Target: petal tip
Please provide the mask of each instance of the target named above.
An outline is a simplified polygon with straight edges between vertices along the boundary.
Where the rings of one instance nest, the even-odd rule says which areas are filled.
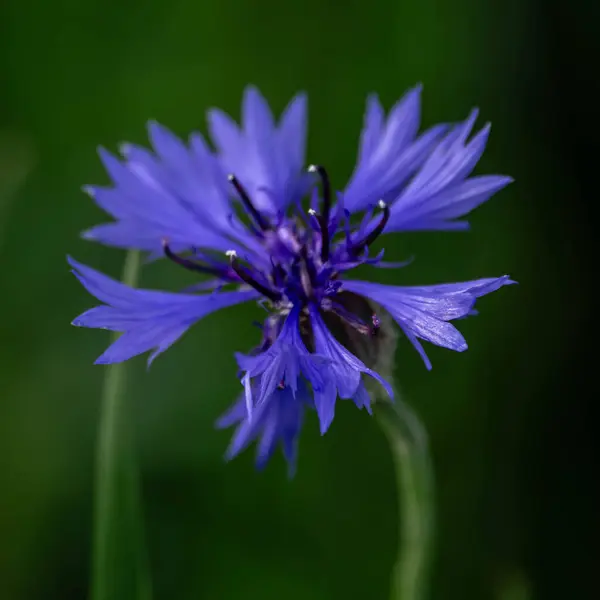
[[[244,91],[243,93],[244,97],[252,95],[257,96],[262,96],[258,88],[255,84],[250,83],[245,86]]]
[[[96,189],[96,187],[91,185],[84,185],[81,187],[81,191],[90,197],[90,198],[95,199],[97,194]]]
[[[71,255],[66,255],[67,262],[73,269],[80,270],[82,266],[79,262],[74,259]],[[76,274],[74,270],[74,274]]]
[[[121,142],[118,146],[119,153],[124,157],[122,158],[128,159],[132,151],[133,147],[132,143],[126,142]]]
[[[97,152],[101,160],[105,165],[107,161],[116,160],[112,153],[109,151],[103,146],[98,146],[97,148]]]
[[[422,82],[417,82],[413,87],[410,92],[415,95],[418,99],[421,95],[424,87]]]

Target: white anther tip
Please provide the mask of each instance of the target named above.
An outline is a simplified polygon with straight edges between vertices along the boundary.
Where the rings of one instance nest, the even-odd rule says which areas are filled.
[[[234,181],[235,177],[234,175],[230,173],[230,174],[227,175],[228,182],[229,180],[230,182]]]
[[[378,202],[378,207],[381,209],[385,209],[387,205],[385,201],[380,199]]]
[[[316,210],[315,210],[311,208],[308,210],[308,214],[312,216],[317,215]]]
[[[235,250],[231,249],[231,250],[226,251],[225,255],[230,258],[237,257],[237,253]]]
[[[318,171],[317,166],[313,164],[311,164],[308,168],[308,172],[313,173]]]

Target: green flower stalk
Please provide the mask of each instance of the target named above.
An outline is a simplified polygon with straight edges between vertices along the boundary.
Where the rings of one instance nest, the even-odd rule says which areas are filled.
[[[90,600],[151,600],[150,578],[147,572],[138,471],[135,463],[133,447],[133,434],[126,394],[126,365],[115,364],[107,367],[101,403],[96,460],[96,473],[94,507],[91,593]],[[123,272],[123,280],[127,285],[134,286],[137,280],[140,260],[138,251],[128,252]]]

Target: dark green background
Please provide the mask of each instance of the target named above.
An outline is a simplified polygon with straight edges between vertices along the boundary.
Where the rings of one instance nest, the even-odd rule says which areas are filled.
[[[69,320],[94,303],[67,270],[66,253],[118,277],[124,253],[84,242],[77,234],[105,217],[80,190],[81,184],[106,182],[95,148],[100,143],[114,150],[119,141],[145,142],[145,122],[153,117],[181,134],[205,128],[204,111],[218,105],[237,117],[243,86],[255,82],[278,112],[300,88],[310,93],[309,161],[327,165],[335,185],[343,186],[353,168],[366,93],[377,90],[387,108],[416,81],[424,82],[424,123],[462,119],[474,104],[493,125],[491,141],[478,171],[513,174],[517,181],[472,215],[472,232],[392,236],[386,243],[388,258],[418,257],[413,265],[399,273],[376,273],[381,281],[419,284],[510,274],[521,283],[480,301],[481,316],[459,323],[472,348],[465,355],[428,347],[435,368],[429,374],[406,340],[399,345],[397,370],[404,394],[422,416],[430,432],[437,475],[439,535],[433,575],[432,599],[512,600],[591,597],[598,499],[592,492],[590,394],[584,390],[584,367],[577,356],[587,303],[586,264],[588,203],[596,199],[588,181],[597,170],[591,152],[598,132],[596,66],[597,8],[529,1],[428,0],[395,2],[156,0],[2,0],[0,26],[0,599],[84,599],[88,585],[94,443],[104,368],[91,364],[108,342],[108,333],[71,328]],[[244,306],[202,321],[146,372],[143,358],[130,362],[130,401],[134,406],[153,579],[156,599],[386,599],[397,529],[391,461],[376,422],[347,403],[340,403],[332,430],[322,439],[312,414],[302,433],[298,476],[290,483],[279,455],[261,475],[253,470],[252,451],[227,466],[222,460],[229,433],[214,431],[213,422],[239,391],[232,351],[250,349],[257,335],[250,323],[259,309]],[[169,288],[189,279],[168,263],[145,270],[143,285]]]

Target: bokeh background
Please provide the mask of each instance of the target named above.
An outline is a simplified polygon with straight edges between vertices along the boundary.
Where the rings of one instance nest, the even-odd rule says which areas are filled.
[[[594,143],[598,136],[598,4],[533,0],[305,1],[178,0],[3,0],[0,15],[0,594],[1,600],[74,599],[86,598],[89,575],[94,452],[104,368],[91,363],[108,343],[108,333],[72,328],[69,321],[94,303],[66,268],[66,253],[118,277],[125,254],[80,240],[78,232],[106,218],[80,190],[82,184],[107,182],[95,150],[99,143],[113,149],[123,140],[145,143],[145,122],[153,117],[184,136],[191,130],[205,131],[205,109],[218,105],[237,117],[244,85],[257,83],[278,113],[300,88],[310,93],[309,161],[325,164],[340,188],[353,168],[366,93],[377,90],[387,108],[413,83],[424,82],[424,123],[462,119],[475,104],[493,124],[491,140],[478,172],[509,173],[517,181],[473,214],[471,232],[395,236],[386,241],[387,257],[418,259],[399,274],[377,273],[382,282],[433,283],[509,273],[521,283],[480,301],[481,316],[459,323],[472,348],[464,355],[428,347],[435,368],[429,374],[406,340],[398,348],[397,371],[405,397],[421,415],[429,431],[437,476],[438,536],[432,576],[432,599],[487,600],[578,599],[595,597],[599,498],[593,484],[593,391],[587,391],[584,339],[591,326],[587,313],[591,266],[591,204],[596,201]],[[343,402],[330,432],[321,439],[314,416],[303,429],[298,477],[288,482],[283,459],[277,455],[264,473],[254,472],[252,451],[226,466],[222,458],[230,434],[213,429],[213,422],[239,392],[232,352],[250,348],[257,336],[249,321],[259,313],[245,306],[203,320],[146,372],[144,358],[131,361],[128,373],[155,599],[386,599],[397,529],[392,463],[376,421]],[[143,285],[173,288],[190,279],[170,264],[156,264],[143,271]]]

